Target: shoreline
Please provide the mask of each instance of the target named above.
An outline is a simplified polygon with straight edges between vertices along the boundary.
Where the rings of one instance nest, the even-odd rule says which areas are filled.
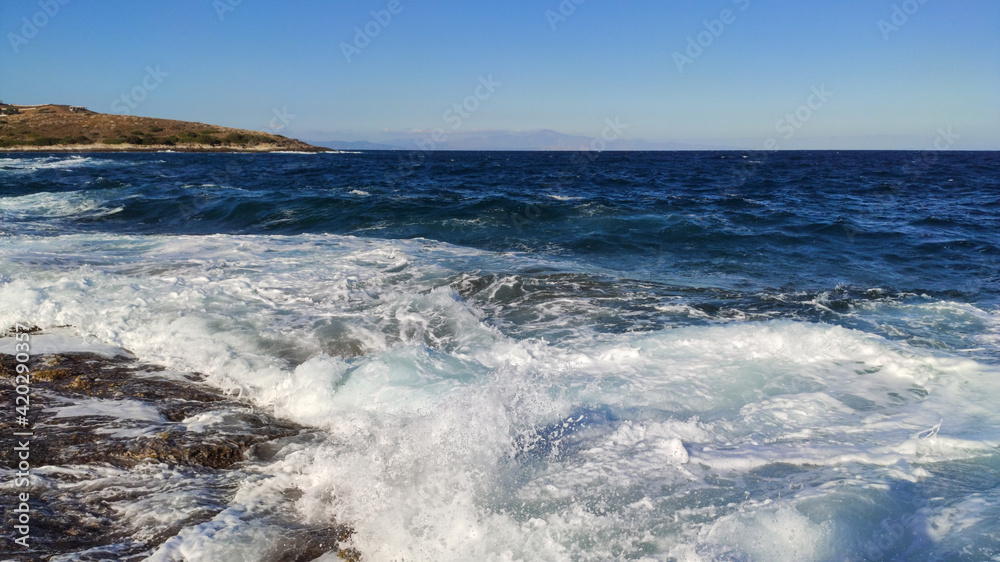
[[[24,529],[30,529],[22,549],[1,550],[4,560],[29,560],[86,553],[105,559],[136,559],[170,551],[176,527],[191,527],[209,522],[225,511],[230,496],[281,448],[312,437],[315,430],[275,416],[208,383],[201,373],[176,371],[138,359],[127,350],[83,340],[72,327],[45,329],[16,325],[0,332],[0,380],[12,388],[4,393],[5,403],[14,404],[14,382],[22,388],[24,417],[1,420],[0,468],[9,471],[18,469],[36,479],[31,486],[27,476],[17,486]],[[277,559],[310,560],[332,552],[348,560],[359,560],[360,554],[349,546],[352,527],[329,521],[283,529],[287,535],[273,545]],[[170,509],[162,495],[179,490],[190,495],[192,503],[168,520],[146,520],[141,526],[132,525],[121,513],[141,509]],[[258,521],[275,529],[284,524],[280,518],[263,511],[253,514]],[[17,342],[28,342],[31,352],[14,355]],[[136,484],[143,475],[149,477],[152,493]],[[179,473],[183,479],[162,485]],[[3,517],[8,526],[13,518]]]
[[[75,145],[41,146],[28,146],[6,147],[0,148],[0,153],[33,152],[33,153],[60,152],[72,153],[79,152],[112,152],[116,153],[159,152],[214,153],[262,153],[285,152],[307,152],[311,153],[338,152],[332,149],[317,147],[313,149],[298,149],[287,147],[266,146],[250,147],[209,147],[193,145],[184,146],[172,145],[121,145],[99,144],[77,144]]]
[[[202,123],[151,117],[97,113],[83,107],[53,104],[31,106],[0,103],[0,152],[164,152],[198,152],[255,153],[285,151],[316,153],[331,151],[326,147],[317,146],[277,134]]]

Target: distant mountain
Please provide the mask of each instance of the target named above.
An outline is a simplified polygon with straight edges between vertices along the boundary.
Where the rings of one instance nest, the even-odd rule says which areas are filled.
[[[279,135],[207,124],[166,119],[97,113],[82,107],[63,105],[22,105],[0,104],[0,151],[111,151],[130,152],[171,150],[181,152],[262,152],[285,151],[324,152],[329,150]]]
[[[525,150],[548,151],[605,150],[710,150],[721,148],[716,146],[650,141],[639,139],[621,139],[606,141],[599,137],[589,137],[581,135],[569,135],[548,129],[529,131],[492,130],[445,132],[415,131],[388,138],[379,143],[363,141],[313,141],[316,145],[339,150]]]
[[[333,140],[331,141],[313,141],[314,145],[337,150],[399,150],[404,147],[394,145],[374,143],[366,141],[343,141]]]

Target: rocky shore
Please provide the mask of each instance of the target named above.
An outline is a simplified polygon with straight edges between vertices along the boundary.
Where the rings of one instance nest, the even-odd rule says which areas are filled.
[[[209,387],[197,373],[177,373],[137,361],[125,352],[113,354],[75,351],[32,355],[27,363],[30,375],[29,425],[21,426],[14,415],[17,361],[14,355],[0,353],[0,403],[9,414],[0,419],[0,489],[5,507],[15,500],[18,492],[29,492],[31,542],[26,550],[5,539],[0,549],[0,558],[7,560],[45,560],[70,553],[78,560],[141,560],[183,529],[208,521],[224,510],[241,482],[261,476],[253,470],[255,463],[264,463],[285,445],[312,439],[311,430],[276,418]],[[334,550],[352,534],[348,526],[304,526],[279,513],[256,514],[282,531],[268,552],[261,553],[260,560],[306,562]],[[30,485],[17,486],[18,447],[26,443],[13,433],[30,431]],[[4,534],[16,526],[14,510],[4,508]],[[338,553],[342,559],[359,560],[358,552],[346,548]],[[32,339],[44,336],[39,330],[32,330]]]

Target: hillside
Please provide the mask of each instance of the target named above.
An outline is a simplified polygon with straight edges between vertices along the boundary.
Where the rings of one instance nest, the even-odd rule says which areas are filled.
[[[166,119],[97,113],[84,108],[65,105],[39,105],[33,106],[0,104],[0,151],[150,151],[169,150],[191,152],[248,152],[293,151],[322,152],[330,149],[315,146],[279,135],[241,129]]]

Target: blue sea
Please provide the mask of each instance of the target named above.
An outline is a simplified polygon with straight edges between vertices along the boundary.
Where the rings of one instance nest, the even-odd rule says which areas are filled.
[[[0,158],[0,326],[27,324],[70,331],[83,342],[126,349],[143,362],[207,376],[207,381],[251,406],[308,428],[308,437],[286,441],[270,458],[253,461],[220,506],[199,505],[200,484],[177,487],[178,473],[145,465],[115,477],[145,482],[149,495],[113,505],[131,534],[144,537],[195,509],[209,510],[199,523],[172,529],[146,556],[153,560],[256,560],[292,526],[343,523],[355,529],[350,541],[366,561],[787,560],[1000,560],[1000,153],[992,152],[378,152],[307,154],[6,154]],[[216,419],[184,420],[211,432]],[[58,493],[84,494],[70,485]]]

